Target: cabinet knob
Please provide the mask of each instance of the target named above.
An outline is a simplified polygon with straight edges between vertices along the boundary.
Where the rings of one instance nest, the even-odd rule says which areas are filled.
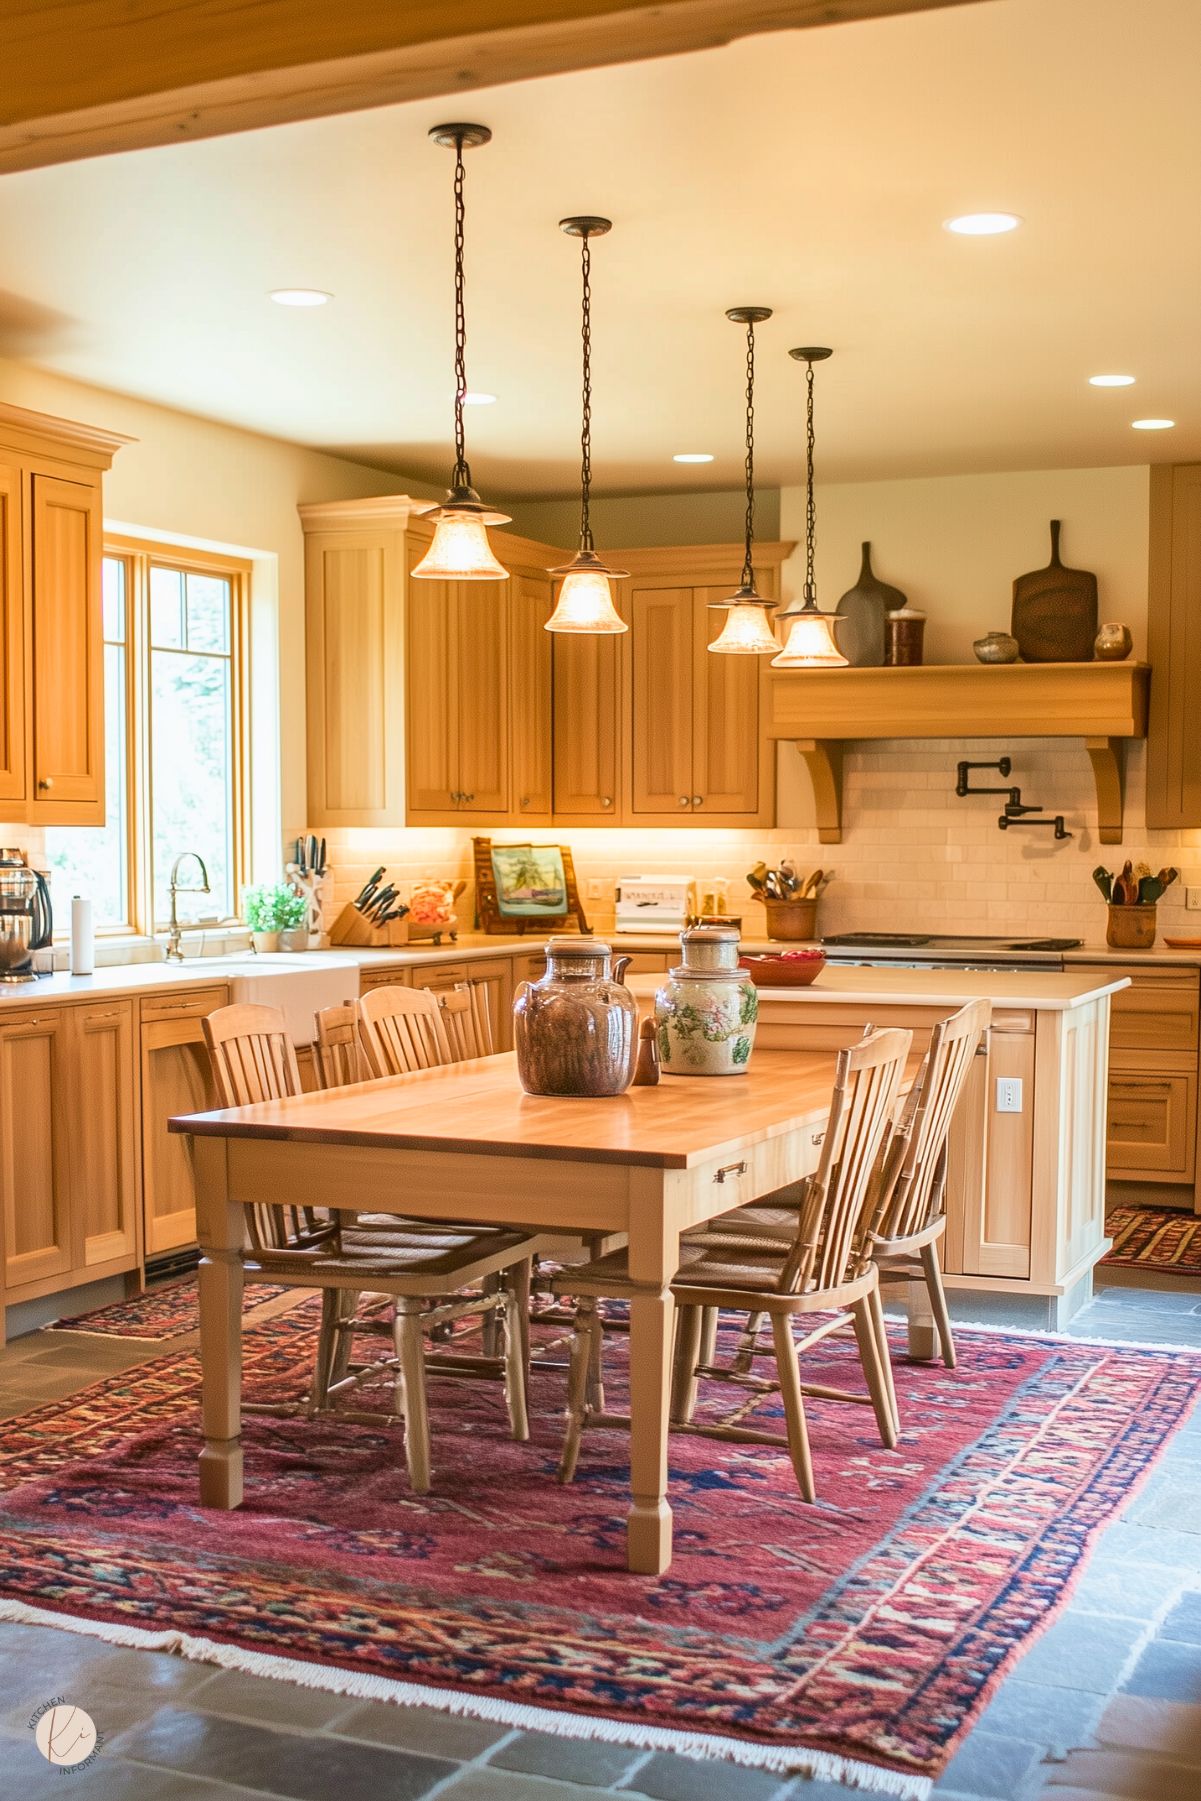
[[[528,795],[524,795],[520,797],[520,805],[523,809],[528,807],[531,802],[531,797]]]
[[[698,808],[704,805],[704,796],[699,794],[692,797],[692,805]]]
[[[679,805],[684,808],[690,807],[690,798],[686,795],[679,796]]]
[[[40,791],[48,791],[53,787],[53,782],[51,778],[40,778],[37,785]]]
[[[602,808],[610,808],[613,804],[613,799],[609,796],[601,796],[601,802]]]
[[[465,793],[460,796],[461,800],[468,804],[474,803],[475,798],[474,793]]]

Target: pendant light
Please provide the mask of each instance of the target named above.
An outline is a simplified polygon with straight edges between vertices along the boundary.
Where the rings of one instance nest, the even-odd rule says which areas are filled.
[[[774,653],[780,648],[766,616],[776,603],[760,596],[756,590],[753,563],[754,499],[754,340],[755,325],[771,317],[771,309],[764,307],[740,307],[727,310],[726,317],[733,322],[746,325],[746,438],[745,475],[746,481],[745,554],[739,589],[730,599],[710,604],[729,610],[722,631],[708,646],[709,651],[720,654],[762,655]]]
[[[492,553],[486,527],[509,523],[511,517],[486,505],[474,490],[465,452],[463,410],[466,393],[464,279],[464,149],[485,145],[493,135],[487,127],[477,124],[453,123],[435,127],[428,134],[438,145],[455,150],[454,202],[455,206],[454,260],[455,298],[455,463],[447,501],[427,514],[436,527],[427,555],[411,570],[414,578],[478,581],[508,579],[508,573]]]
[[[582,326],[581,520],[578,553],[571,563],[548,572],[562,579],[555,609],[546,623],[547,631],[596,635],[623,633],[629,628],[614,606],[611,581],[628,575],[627,571],[609,568],[595,552],[590,522],[591,453],[591,238],[609,233],[611,221],[599,216],[573,216],[559,221],[562,232],[581,240]]]
[[[829,348],[807,347],[790,350],[793,359],[806,362],[807,416],[806,534],[806,568],[802,605],[788,608],[780,617],[791,621],[785,647],[773,659],[773,666],[785,668],[811,668],[845,666],[848,660],[838,648],[833,629],[836,616],[822,612],[817,608],[814,569],[815,537],[814,464],[814,364],[833,355]]]

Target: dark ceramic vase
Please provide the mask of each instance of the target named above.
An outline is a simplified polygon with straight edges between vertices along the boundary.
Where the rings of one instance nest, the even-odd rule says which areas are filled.
[[[860,667],[881,666],[885,663],[886,641],[886,614],[906,607],[906,596],[898,588],[878,581],[871,568],[870,541],[862,544],[862,561],[858,582],[840,598],[835,611],[843,622],[838,631],[838,644],[851,665]]]

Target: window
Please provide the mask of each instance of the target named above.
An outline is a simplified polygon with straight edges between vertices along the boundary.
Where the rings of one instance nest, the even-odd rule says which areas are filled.
[[[151,933],[169,920],[169,870],[181,850],[198,851],[208,871],[211,894],[179,896],[180,918],[194,922],[228,920],[236,914],[244,863],[246,781],[244,764],[245,622],[249,564],[128,541],[110,543],[103,562],[107,812],[105,827],[48,828],[45,837],[56,923],[66,923],[72,894],[90,893],[99,930]]]

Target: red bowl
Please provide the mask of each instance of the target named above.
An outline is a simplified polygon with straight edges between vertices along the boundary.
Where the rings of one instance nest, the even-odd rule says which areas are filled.
[[[824,951],[817,949],[804,949],[795,951],[757,955],[745,954],[740,957],[740,966],[747,970],[756,986],[773,987],[810,985],[825,966],[827,959]]]

